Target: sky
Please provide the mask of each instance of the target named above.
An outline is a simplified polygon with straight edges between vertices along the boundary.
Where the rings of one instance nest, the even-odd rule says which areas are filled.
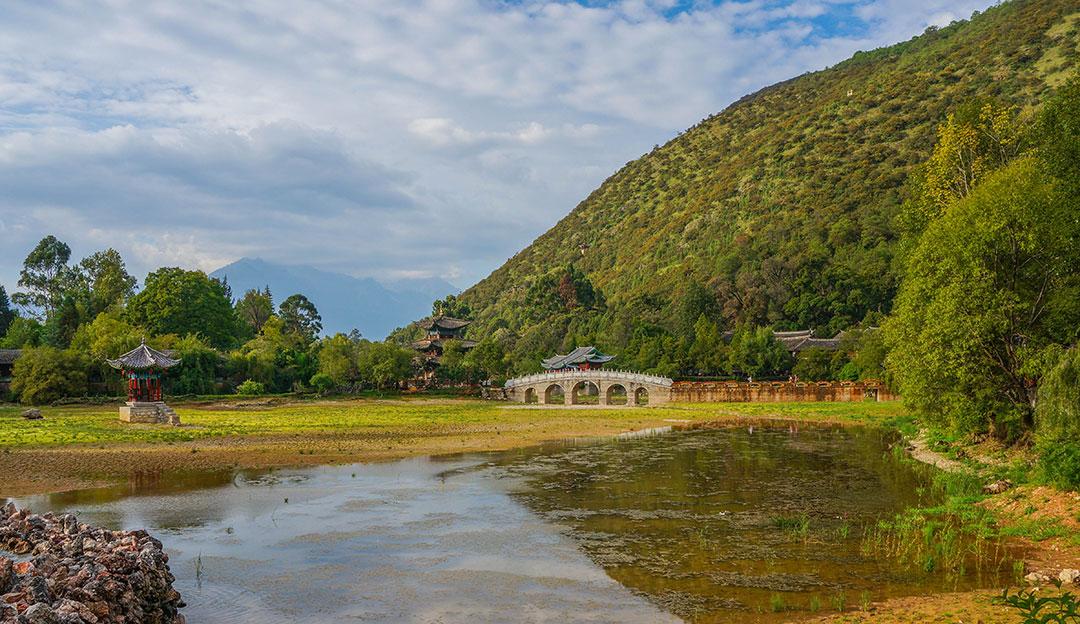
[[[73,247],[73,261],[108,246],[120,251],[140,283],[147,271],[169,265],[210,271],[244,256],[380,278],[439,276],[467,288],[553,225],[619,167],[746,94],[784,79],[834,64],[859,51],[892,44],[988,7],[988,0],[613,0],[609,1],[387,0],[238,1],[8,0],[0,5],[0,250],[0,283],[14,291],[21,262],[41,237],[52,233]]]

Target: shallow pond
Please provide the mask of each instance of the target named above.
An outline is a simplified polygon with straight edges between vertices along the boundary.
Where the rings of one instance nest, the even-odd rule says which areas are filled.
[[[960,577],[910,572],[859,551],[865,526],[918,502],[924,474],[892,458],[885,435],[872,429],[786,428],[710,429],[547,446],[503,453],[403,460],[398,462],[226,474],[175,475],[114,487],[15,500],[35,511],[74,511],[85,521],[114,528],[147,528],[165,543],[190,622],[656,622],[773,622],[889,597],[995,584],[999,580],[987,572]]]

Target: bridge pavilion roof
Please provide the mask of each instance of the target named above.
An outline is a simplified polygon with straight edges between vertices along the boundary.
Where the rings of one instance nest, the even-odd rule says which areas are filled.
[[[154,368],[167,369],[180,363],[181,359],[176,359],[165,353],[149,347],[144,341],[139,346],[115,359],[106,359],[107,364],[116,369],[127,370],[138,370]]]
[[[601,354],[594,346],[577,347],[567,355],[558,355],[542,360],[542,365],[545,370],[558,370],[568,368],[575,368],[579,365],[584,363],[595,364],[602,364],[612,361],[615,356]]]

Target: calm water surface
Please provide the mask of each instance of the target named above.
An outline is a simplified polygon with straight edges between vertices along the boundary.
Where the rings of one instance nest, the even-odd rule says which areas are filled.
[[[863,527],[918,502],[921,475],[892,458],[881,432],[857,429],[738,429],[705,430],[544,447],[504,453],[404,460],[390,463],[253,472],[177,475],[128,485],[15,500],[35,511],[74,511],[85,521],[115,528],[147,528],[165,543],[190,622],[678,622],[774,622],[810,615],[810,605],[857,607],[862,600],[994,584],[998,579],[974,574],[959,579],[902,572],[887,562],[859,553]],[[806,529],[778,527],[782,518],[805,522]]]

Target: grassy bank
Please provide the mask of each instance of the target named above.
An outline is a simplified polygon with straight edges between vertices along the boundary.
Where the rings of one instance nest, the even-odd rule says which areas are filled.
[[[609,435],[652,427],[748,419],[780,418],[804,421],[883,425],[905,417],[900,403],[672,405],[654,408],[605,408],[533,407],[480,401],[421,397],[387,400],[364,399],[307,401],[280,398],[174,404],[184,424],[180,427],[120,423],[115,406],[71,406],[42,408],[44,420],[24,421],[20,406],[0,406],[0,474],[13,476],[0,485],[0,496],[38,493],[94,486],[178,471],[308,465],[386,460],[419,455],[498,450],[532,445],[556,439]]]
[[[513,425],[528,422],[567,425],[566,435],[578,435],[595,427],[631,428],[640,423],[673,420],[700,422],[730,418],[780,418],[807,421],[885,425],[909,423],[904,408],[898,402],[868,403],[712,404],[613,409],[526,408],[499,402],[419,398],[391,400],[335,400],[321,401],[249,400],[175,405],[184,425],[180,427],[120,423],[115,406],[75,406],[43,408],[44,420],[31,421],[21,418],[22,408],[15,406],[0,407],[0,449],[25,449],[77,445],[178,443],[226,437],[285,436],[292,434],[362,434],[380,430],[446,431],[481,426]]]

